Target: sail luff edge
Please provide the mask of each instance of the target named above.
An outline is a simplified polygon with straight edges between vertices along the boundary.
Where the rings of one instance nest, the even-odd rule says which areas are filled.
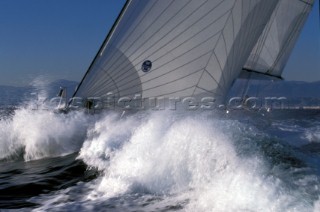
[[[124,13],[128,7],[130,3],[133,0],[127,0],[123,7],[122,7],[121,11],[118,16],[116,20],[112,26],[109,32],[101,45],[99,50],[92,61],[84,76],[77,87],[76,90],[72,96],[72,98],[75,97],[84,80],[87,76],[96,60],[99,56],[104,50],[106,46],[107,42],[108,43],[114,32],[114,31],[116,28]]]

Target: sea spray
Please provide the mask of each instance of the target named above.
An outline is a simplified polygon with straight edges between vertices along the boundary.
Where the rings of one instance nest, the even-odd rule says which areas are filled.
[[[320,143],[320,125],[315,125],[317,126],[312,127],[308,130],[305,133],[303,137],[311,143]]]
[[[72,112],[68,114],[58,114],[51,111],[41,110],[19,109],[15,111],[14,116],[10,119],[0,121],[1,128],[0,141],[1,150],[0,151],[0,158],[3,159],[16,156],[21,157],[19,154],[23,154],[22,156],[26,161],[39,159],[47,157],[52,157],[64,155],[79,151],[86,136],[88,126],[90,125],[92,117],[84,115],[82,112]]]
[[[52,81],[44,76],[39,76],[30,83],[32,93],[26,94],[26,100],[20,105],[16,107],[8,117],[0,118],[0,160],[14,160],[22,158],[26,161],[35,160],[44,158],[61,156],[73,153],[79,151],[87,135],[87,129],[94,121],[98,117],[88,115],[81,111],[72,111],[66,114],[58,112],[51,103],[50,98],[54,97],[50,88]]]
[[[105,170],[109,165],[110,159],[116,151],[120,149],[123,145],[127,143],[132,135],[135,129],[140,124],[138,120],[132,117],[126,117],[120,120],[120,115],[112,112],[95,122],[94,126],[88,130],[87,136],[88,138],[81,149],[79,158],[84,160],[88,165],[99,169],[100,170]]]
[[[228,211],[232,210],[257,211],[292,211],[311,210],[312,206],[308,201],[300,201],[302,196],[291,194],[283,184],[282,180],[272,175],[264,166],[264,161],[252,154],[247,157],[238,155],[231,137],[223,128],[232,128],[225,125],[242,127],[238,121],[215,120],[208,119],[206,115],[195,114],[187,116],[178,116],[168,112],[154,112],[143,117],[131,116],[121,120],[116,116],[107,117],[98,121],[92,129],[80,152],[79,158],[84,160],[89,166],[97,168],[102,171],[101,177],[94,182],[93,188],[86,196],[92,201],[105,201],[129,194],[140,194],[160,196],[169,198],[178,205],[183,201],[185,211]],[[161,200],[158,204],[150,206],[149,210],[154,210],[161,205]]]
[[[262,148],[259,142],[266,144],[265,140],[273,141],[248,122],[221,118],[210,113],[202,113],[178,114],[166,111],[150,112],[145,111],[131,115],[122,116],[112,112],[91,115],[75,111],[65,114],[41,109],[35,110],[30,107],[16,109],[11,117],[0,121],[0,159],[7,159],[22,158],[27,161],[60,156],[79,152],[78,159],[82,160],[91,168],[98,170],[100,174],[90,182],[80,183],[69,188],[30,200],[44,205],[39,210],[52,209],[53,204],[57,211],[64,210],[103,208],[105,204],[117,205],[124,210],[129,210],[131,204],[135,205],[137,210],[142,208],[146,210],[153,211],[170,208],[179,208],[184,211],[308,211],[318,207],[319,203],[312,200],[303,189],[291,188],[283,180],[290,178],[294,171],[283,170],[283,166],[274,163],[275,158],[274,154],[281,154],[278,144],[270,149],[271,154],[262,154]],[[298,185],[313,184],[317,179],[308,184],[308,177],[294,179],[289,183]],[[121,205],[124,200],[128,205]],[[315,194],[319,191],[314,189]]]

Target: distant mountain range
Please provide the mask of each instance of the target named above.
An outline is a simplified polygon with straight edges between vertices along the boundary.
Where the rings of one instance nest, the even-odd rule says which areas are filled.
[[[320,105],[320,81],[314,82],[288,81],[277,81],[257,80],[253,80],[249,82],[249,84],[247,80],[237,80],[233,87],[229,93],[229,98],[234,97],[243,97],[246,95],[249,97],[259,97],[260,99],[268,97],[275,97],[279,98],[281,97],[285,97],[288,104],[288,106],[297,107],[302,107],[306,106],[319,107]]]
[[[248,85],[246,80],[237,80],[237,81],[231,90],[230,95],[237,95],[242,94],[245,88],[248,88],[246,93],[250,96],[271,97],[301,98],[320,98],[320,81],[314,82],[289,81],[271,81],[263,80],[257,81],[259,80],[254,80],[250,81]]]
[[[247,86],[247,80],[237,80],[234,85],[229,94],[230,97],[240,96],[241,97],[243,93],[247,94],[248,96],[269,97],[285,97],[292,100],[299,101],[320,101],[320,81],[316,82],[283,81],[263,81],[251,80]],[[56,80],[56,81],[40,86],[13,87],[13,86],[0,86],[0,105],[16,105],[24,102],[31,98],[35,95],[44,94],[48,98],[56,97],[61,87],[67,88],[68,99],[70,98],[74,92],[78,82],[66,80]],[[245,88],[247,88],[247,92],[243,92]]]

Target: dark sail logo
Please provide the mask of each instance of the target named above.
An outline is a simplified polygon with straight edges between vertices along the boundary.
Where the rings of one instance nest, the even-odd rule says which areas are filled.
[[[152,62],[149,60],[147,60],[143,62],[141,69],[143,72],[149,72],[151,70],[152,66]]]

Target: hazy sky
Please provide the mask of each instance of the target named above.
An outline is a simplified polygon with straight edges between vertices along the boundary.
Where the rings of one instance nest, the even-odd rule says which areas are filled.
[[[57,79],[66,79],[80,81],[91,62],[120,11],[125,1],[126,0],[0,0],[0,85],[12,85],[19,86],[29,84],[35,78],[39,76],[52,80]],[[318,0],[317,2],[290,59],[284,73],[285,79],[289,80],[320,81],[320,49],[319,10]]]

